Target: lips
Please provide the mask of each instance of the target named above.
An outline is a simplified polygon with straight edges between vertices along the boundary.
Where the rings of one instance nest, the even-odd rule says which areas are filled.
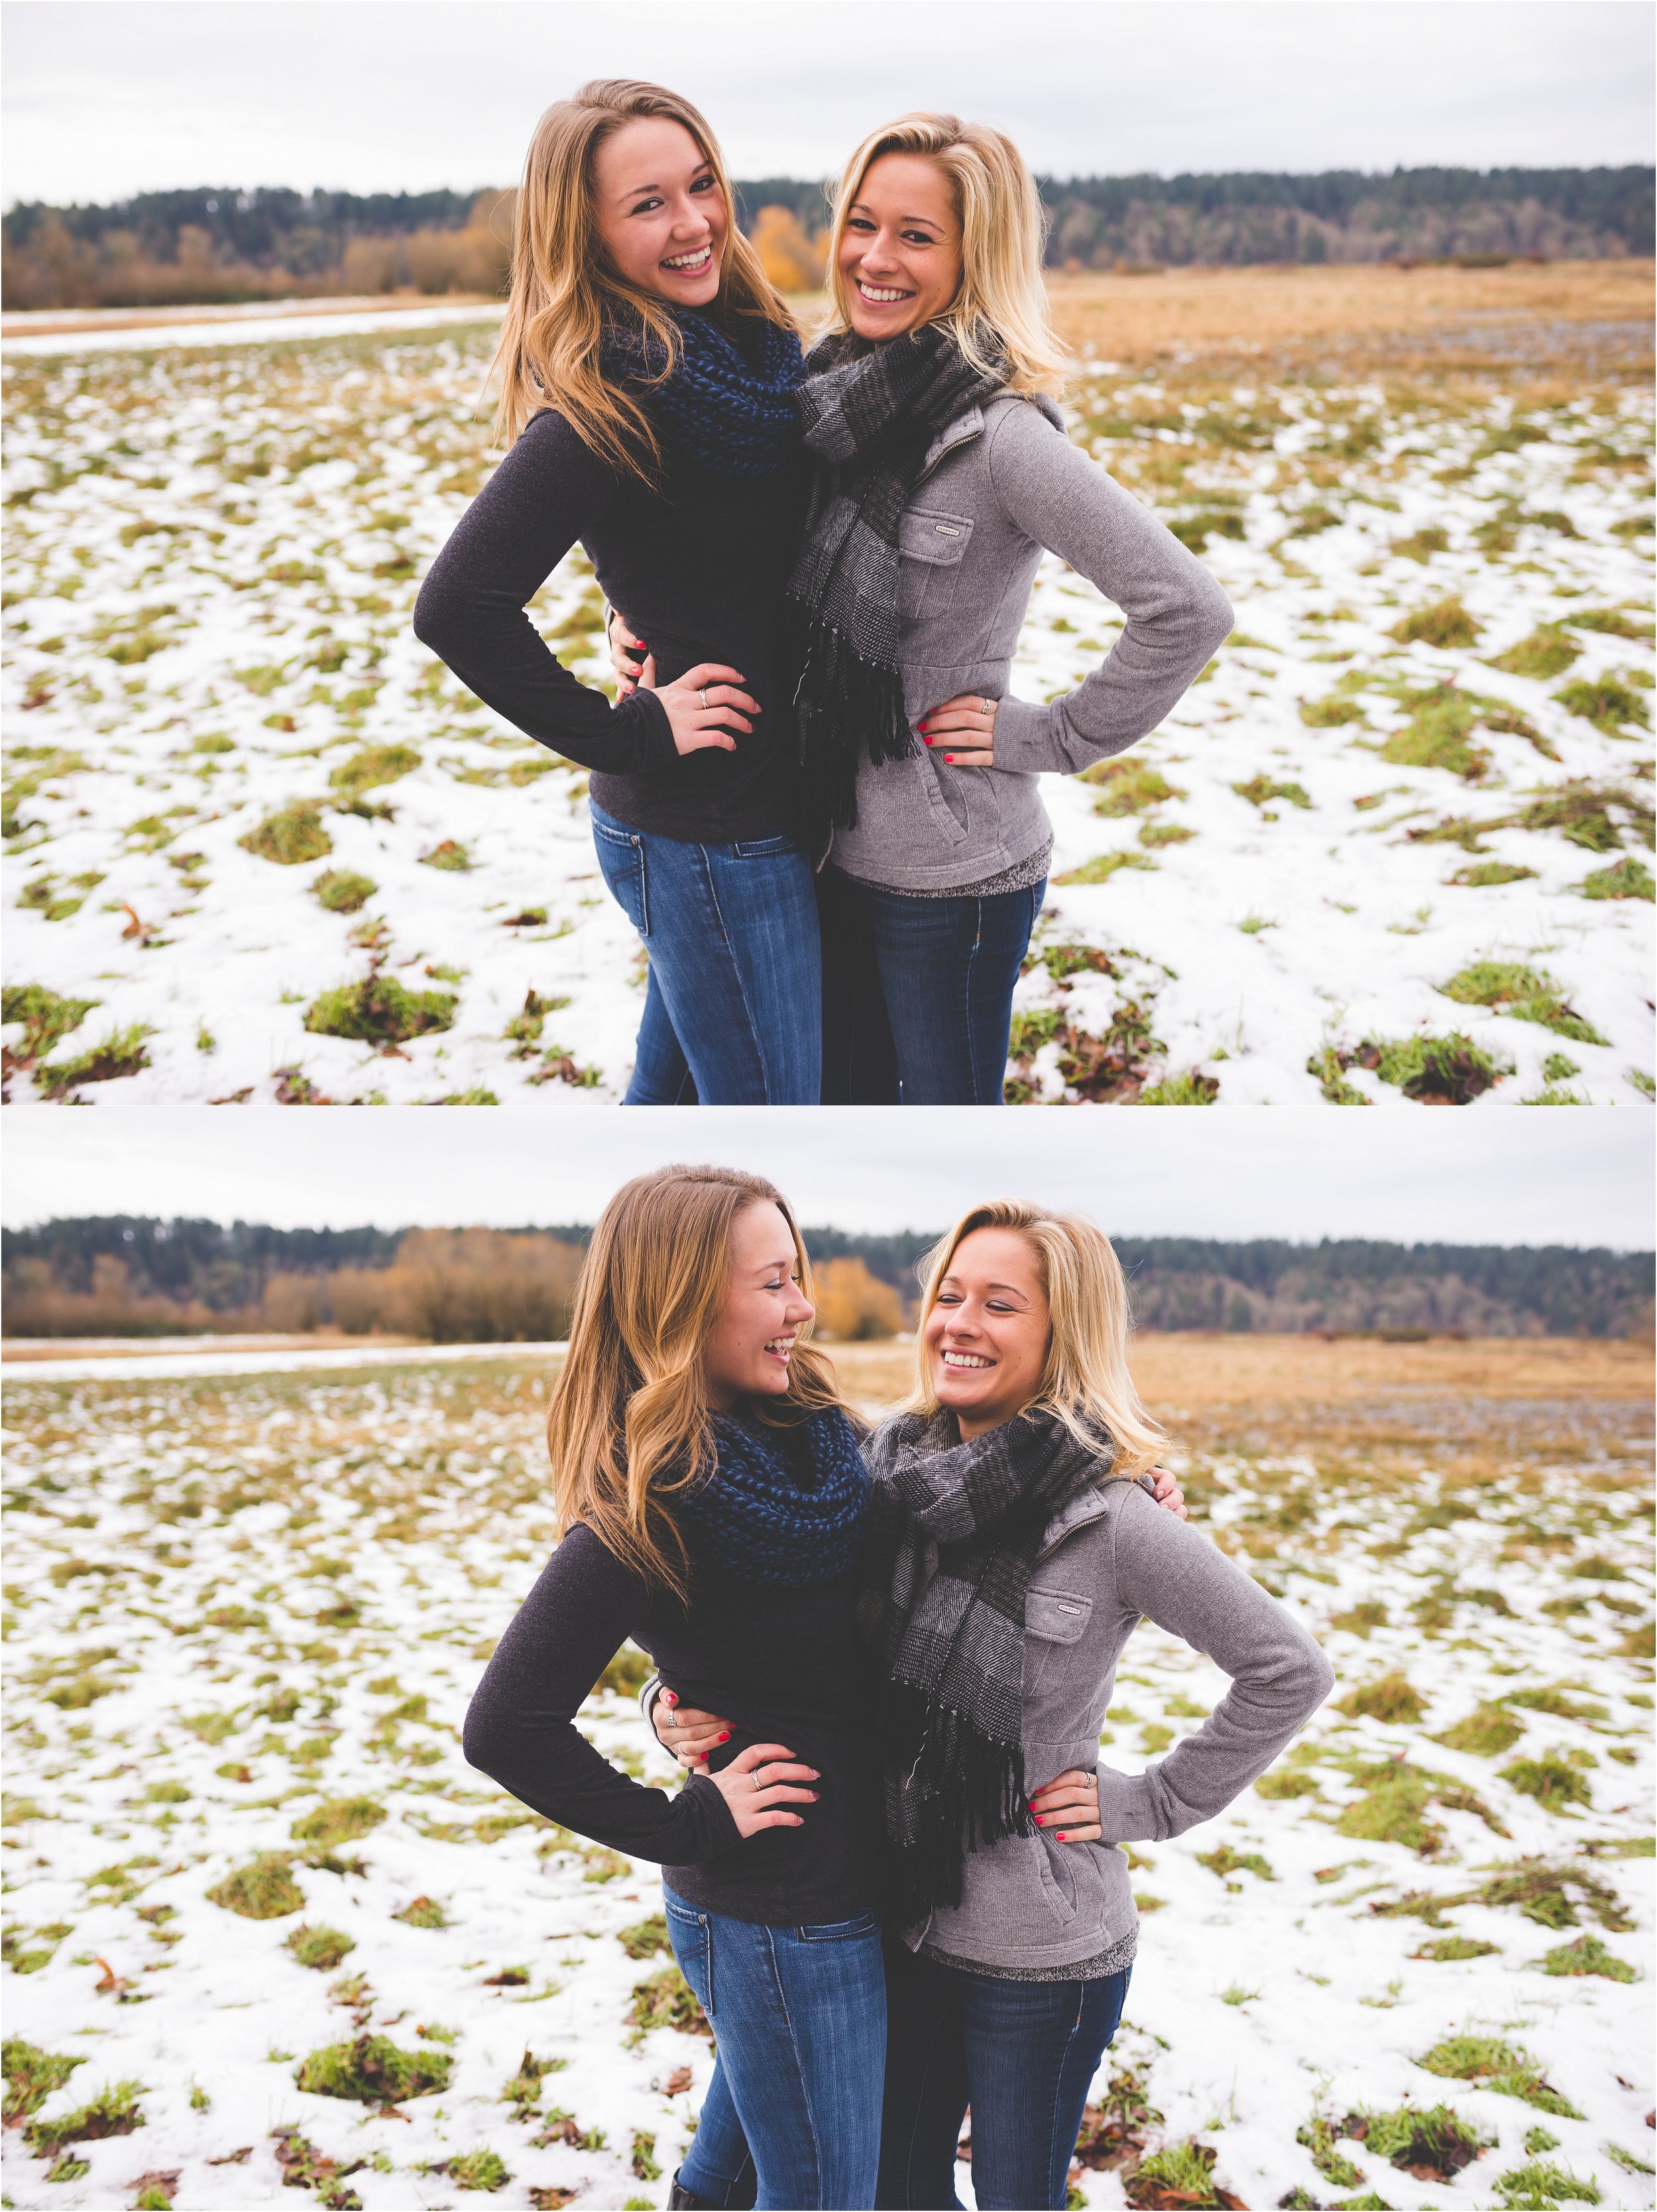
[[[762,1348],[766,1353],[786,1361],[798,1339],[792,1334],[768,1340]]]
[[[873,287],[859,277],[856,281],[859,295],[868,303],[877,305],[897,304],[914,296],[912,292],[889,287]]]
[[[977,1354],[947,1348],[943,1354],[943,1363],[946,1368],[961,1371],[980,1371],[988,1370],[995,1364],[992,1359]]]

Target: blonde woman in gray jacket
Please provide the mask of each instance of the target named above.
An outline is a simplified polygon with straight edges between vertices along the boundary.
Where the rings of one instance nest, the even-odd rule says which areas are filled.
[[[1043,220],[1035,186],[1015,145],[997,131],[944,114],[917,113],[871,133],[851,157],[836,191],[829,257],[830,327],[812,348],[794,401],[816,474],[804,544],[785,599],[807,831],[829,850],[818,879],[824,958],[824,1103],[1000,1103],[1014,987],[1042,898],[1053,837],[1036,781],[1043,770],[1073,775],[1152,731],[1229,632],[1232,610],[1221,587],[1165,527],[1066,437],[1056,404],[1071,366],[1051,325],[1042,273]],[[1043,550],[1053,550],[1124,611],[1125,629],[1108,656],[1074,692],[1041,705],[1011,696],[1010,668]],[[634,675],[622,623],[612,634],[623,679]]]
[[[1158,1507],[1138,1480],[1166,1441],[1139,1406],[1127,1369],[1127,1295],[1108,1240],[1081,1218],[1001,1200],[968,1212],[932,1255],[924,1292],[915,1396],[865,1447],[875,1501],[862,1568],[861,1630],[875,1656],[890,1861],[887,1960],[889,2036],[878,2203],[882,2207],[952,2207],[955,2144],[971,2106],[974,2185],[980,2208],[1061,2206],[1088,2088],[1120,2017],[1139,1934],[1123,1843],[1168,1838],[1217,1814],[1270,1765],[1333,1686],[1327,1659],[1291,1615],[1203,1535]],[[1142,1615],[1206,1654],[1232,1678],[1230,1689],[1200,1729],[1138,1777],[1101,1762],[1098,1741],[1123,1648]],[[669,1728],[657,1703],[658,1735],[688,1762],[724,1723],[683,1708]]]

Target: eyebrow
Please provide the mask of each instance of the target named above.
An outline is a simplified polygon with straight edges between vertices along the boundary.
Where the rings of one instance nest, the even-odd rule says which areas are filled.
[[[659,183],[650,182],[634,185],[618,192],[616,196],[618,199],[630,198],[646,192],[663,191],[664,187]],[[691,173],[692,179],[713,168],[711,161],[704,159]]]
[[[918,224],[941,232],[944,227],[934,219],[918,215],[904,215],[897,218],[900,224]],[[868,215],[873,212],[865,202],[853,202],[848,212],[855,213],[859,210]]]
[[[991,1280],[986,1286],[987,1290],[1008,1291],[1017,1297],[1028,1299],[1029,1292],[1018,1285]],[[939,1290],[952,1285],[961,1288],[961,1279],[951,1273],[944,1278]]]

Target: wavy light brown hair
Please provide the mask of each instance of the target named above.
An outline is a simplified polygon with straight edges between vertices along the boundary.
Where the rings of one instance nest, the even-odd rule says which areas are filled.
[[[1141,1405],[1128,1368],[1129,1303],[1122,1267],[1108,1237],[1079,1215],[1053,1212],[1017,1200],[995,1200],[973,1206],[926,1258],[921,1314],[916,1334],[917,1373],[911,1408],[931,1417],[939,1410],[925,1346],[926,1325],[961,1243],[974,1231],[986,1228],[1009,1229],[1023,1237],[1031,1250],[1051,1310],[1047,1362],[1029,1409],[1051,1413],[1083,1442],[1096,1442],[1106,1434],[1116,1448],[1111,1474],[1132,1479],[1154,1465],[1168,1438]]]
[[[578,1286],[567,1356],[551,1395],[546,1430],[561,1537],[577,1522],[586,1522],[618,1559],[683,1598],[688,1553],[672,1511],[675,1495],[709,1470],[714,1456],[703,1358],[729,1286],[731,1235],[737,1216],[755,1202],[770,1202],[783,1214],[793,1241],[802,1293],[810,1298],[810,1263],[789,1203],[768,1180],[722,1166],[671,1165],[629,1181],[611,1199],[597,1224]],[[744,1411],[762,1421],[842,1403],[826,1355],[807,1343],[808,1321],[792,1353],[786,1393],[746,1401]]]
[[[833,329],[850,328],[849,304],[839,258],[847,222],[871,164],[883,154],[900,153],[929,157],[945,173],[962,230],[962,276],[956,298],[939,320],[950,329],[965,357],[980,372],[989,371],[977,337],[986,325],[1000,338],[1010,367],[1007,390],[1025,396],[1063,392],[1072,371],[1069,354],[1053,330],[1043,271],[1046,220],[1033,178],[1014,143],[997,130],[945,113],[913,112],[869,134],[852,155],[833,194],[834,222],[828,258]]]
[[[634,398],[606,380],[598,357],[604,325],[620,319],[640,325],[665,349],[668,375],[677,362],[680,337],[664,301],[622,280],[611,268],[598,231],[593,206],[592,167],[596,149],[627,121],[657,117],[680,123],[695,142],[714,173],[728,211],[729,226],[713,311],[726,321],[748,317],[797,328],[790,311],[766,277],[759,257],[737,225],[734,198],[719,146],[699,111],[684,98],[646,81],[594,80],[544,111],[531,138],[517,198],[508,307],[492,367],[502,378],[495,434],[510,441],[537,410],[555,408],[599,457],[646,479],[660,460],[659,445],[645,412]]]

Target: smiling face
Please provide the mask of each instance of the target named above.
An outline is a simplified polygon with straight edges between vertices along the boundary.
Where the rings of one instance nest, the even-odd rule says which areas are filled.
[[[756,1199],[737,1215],[731,1235],[729,1284],[723,1309],[704,1348],[704,1369],[707,1400],[713,1410],[728,1413],[742,1395],[780,1395],[787,1389],[790,1356],[798,1333],[815,1311],[799,1289],[798,1255],[787,1221],[775,1204]]]
[[[850,208],[837,255],[852,327],[862,337],[882,341],[917,328],[947,311],[959,288],[962,269],[962,228],[949,178],[939,164],[925,155],[889,152],[870,163]]]
[[[730,216],[716,173],[689,131],[670,118],[647,117],[629,119],[604,139],[592,155],[593,206],[597,228],[616,273],[638,289],[682,307],[705,307],[717,295]]]
[[[956,1413],[963,1440],[1008,1422],[1036,1396],[1047,1359],[1050,1326],[1049,1306],[1032,1245],[1016,1231],[986,1226],[972,1231],[958,1244],[922,1331],[932,1391],[939,1401]]]

